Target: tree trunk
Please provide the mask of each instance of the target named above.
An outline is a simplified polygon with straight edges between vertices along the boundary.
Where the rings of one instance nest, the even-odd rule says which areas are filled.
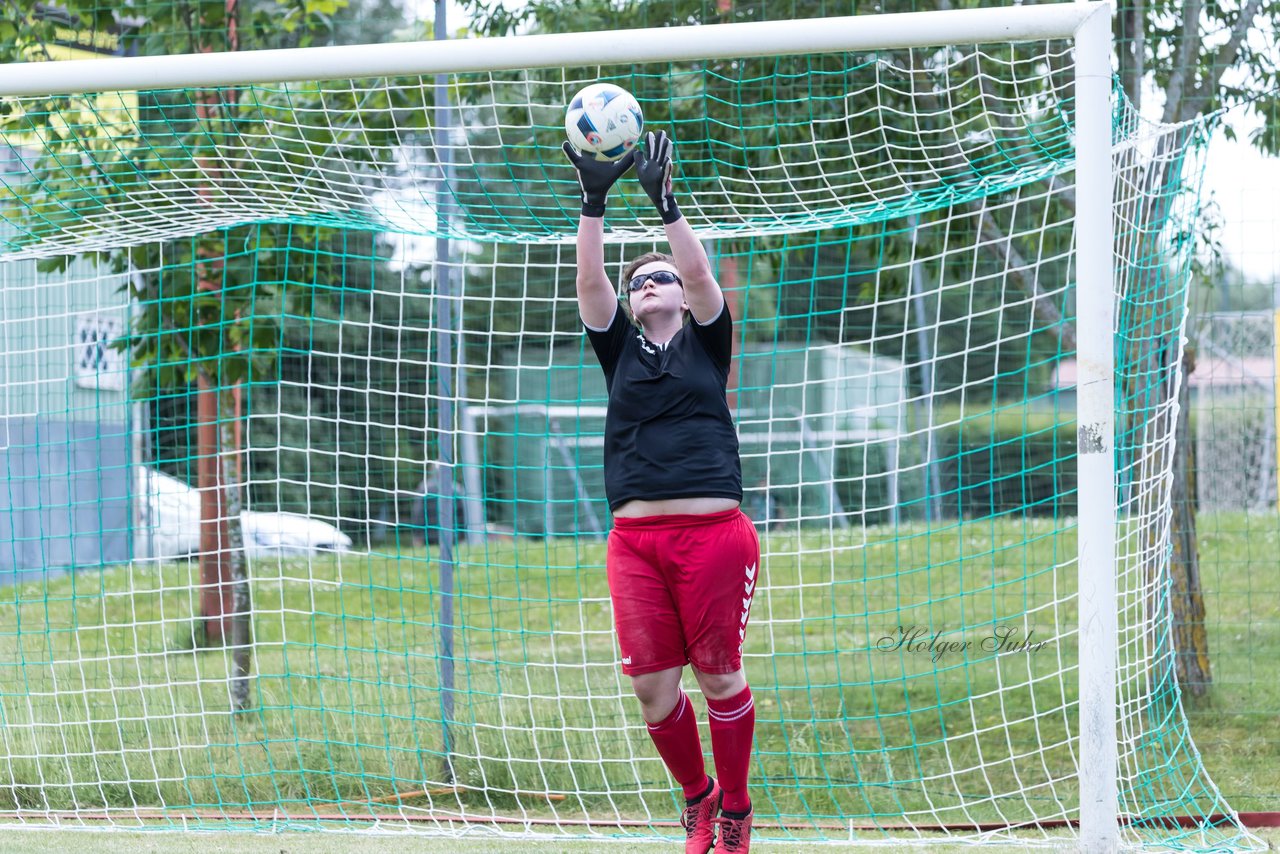
[[[231,432],[219,425],[223,407],[218,383],[202,369],[198,373],[197,434],[198,456],[197,473],[201,504],[200,530],[201,612],[203,619],[203,642],[209,646],[224,645],[229,639],[234,643],[233,614],[238,613],[235,602],[236,566],[244,563],[238,493],[239,471],[223,465],[222,453],[228,448],[237,453],[239,446],[240,399],[238,393],[233,397]],[[220,240],[220,245],[212,249],[202,244],[197,250],[198,290],[215,294],[220,290],[225,258],[225,242]],[[198,123],[205,126],[218,114],[223,101],[215,91],[201,91],[194,100]],[[238,49],[236,21],[237,0],[225,0],[228,50]],[[196,159],[202,173],[215,182],[221,174],[218,166],[202,156]],[[210,187],[202,183],[197,191],[201,198],[209,197]],[[199,45],[199,52],[209,52],[209,45]]]
[[[199,561],[201,580],[200,604],[203,629],[203,645],[216,646],[224,644],[231,634],[230,616],[233,612],[232,569],[227,545],[230,541],[229,517],[224,504],[225,493],[219,457],[219,392],[204,371],[200,371],[197,380],[197,486],[200,497],[200,518]]]
[[[1142,102],[1142,84],[1145,73],[1145,12],[1143,0],[1130,0],[1117,14],[1116,22],[1117,26],[1116,38],[1119,61],[1121,82],[1125,93],[1136,109],[1140,111]]]
[[[1189,428],[1189,377],[1194,368],[1194,354],[1186,353],[1183,363],[1186,377],[1181,390],[1173,466],[1172,500],[1173,504],[1171,574],[1173,633],[1177,677],[1183,689],[1196,697],[1206,693],[1211,683],[1210,662],[1205,621],[1205,609],[1198,564],[1198,543],[1196,527],[1195,459],[1194,439]],[[1193,80],[1203,44],[1199,29],[1203,3],[1197,0],[1183,10],[1183,34],[1176,63],[1166,88],[1165,121],[1185,121],[1203,112],[1221,90],[1223,74],[1235,65],[1241,48],[1262,6],[1262,0],[1248,0],[1239,10],[1226,42],[1219,45],[1210,58],[1211,75],[1189,96],[1188,81]],[[1144,72],[1145,48],[1128,55],[1121,50],[1121,77],[1136,89]],[[1135,20],[1126,25],[1133,38],[1141,39],[1141,21]],[[1156,189],[1163,193],[1170,185],[1167,175]],[[1137,63],[1137,68],[1127,68],[1126,63]],[[1144,10],[1139,3],[1134,9]]]
[[[1179,396],[1180,409],[1176,430],[1176,450],[1173,461],[1172,501],[1173,505],[1171,575],[1171,604],[1173,619],[1173,645],[1176,652],[1176,669],[1178,681],[1184,691],[1198,697],[1206,693],[1212,682],[1205,618],[1205,608],[1198,563],[1196,517],[1195,446],[1189,419],[1189,378],[1195,367],[1194,351],[1188,348],[1183,357],[1184,378]]]
[[[200,496],[200,519],[199,560],[201,579],[201,613],[203,628],[202,643],[207,646],[222,646],[230,639],[233,602],[231,555],[228,548],[232,518],[226,509],[226,498],[220,454],[222,444],[219,421],[222,410],[217,380],[202,367],[197,374],[197,486]],[[221,280],[223,257],[217,250],[202,246],[197,251],[198,288],[202,291],[218,292]],[[218,323],[221,317],[200,317],[196,323]],[[188,347],[189,358],[195,358],[194,347]]]
[[[231,707],[238,712],[249,708],[250,678],[252,663],[251,599],[247,560],[245,556],[242,537],[239,465],[240,450],[239,439],[239,397],[237,387],[232,389],[224,396],[235,417],[222,420],[221,429],[222,448],[220,456],[225,486],[226,510],[229,521],[227,542],[231,593],[230,642],[232,649],[232,672],[230,680]]]
[[[1175,388],[1172,366],[1180,364],[1185,376],[1180,384],[1171,446],[1165,446],[1151,465],[1156,473],[1168,465],[1172,481],[1170,485],[1169,605],[1173,626],[1171,641],[1175,674],[1183,689],[1196,696],[1204,693],[1211,683],[1203,597],[1198,568],[1198,545],[1195,516],[1194,447],[1189,426],[1189,376],[1194,367],[1194,355],[1181,349],[1181,338],[1161,325],[1160,317],[1181,307],[1168,289],[1174,286],[1163,261],[1161,239],[1180,175],[1182,149],[1190,142],[1184,132],[1161,137],[1142,183],[1145,194],[1137,225],[1142,231],[1136,244],[1139,257],[1154,260],[1135,269],[1130,293],[1137,298],[1130,308],[1142,333],[1135,336],[1125,398],[1136,403],[1126,412],[1135,420],[1125,430],[1143,431],[1147,420],[1165,417],[1160,414],[1173,411]],[[1151,504],[1136,505],[1146,524],[1144,539],[1150,560],[1149,573],[1159,571],[1164,552],[1161,546],[1162,516]],[[1153,651],[1159,652],[1163,628],[1159,608],[1166,589],[1163,578],[1147,577]]]

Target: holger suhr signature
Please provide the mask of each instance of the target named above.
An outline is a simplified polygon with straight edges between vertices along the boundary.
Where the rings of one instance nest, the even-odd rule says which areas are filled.
[[[935,630],[914,625],[896,627],[895,631],[878,639],[875,647],[881,651],[890,652],[899,650],[916,654],[929,653],[936,664],[943,656],[978,651],[990,653],[1009,653],[1036,652],[1052,644],[1050,640],[1034,641],[1035,628],[1025,630],[1018,626],[998,625],[992,627],[990,634],[976,639],[954,636],[958,633],[942,628]]]

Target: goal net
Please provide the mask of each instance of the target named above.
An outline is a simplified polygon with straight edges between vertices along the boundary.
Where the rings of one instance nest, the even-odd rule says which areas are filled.
[[[1203,127],[1147,125],[1119,101],[1086,122],[1074,29],[1090,5],[767,25],[772,48],[753,47],[728,26],[634,38],[636,56],[607,65],[590,37],[448,44],[435,68],[402,46],[278,56],[80,63],[34,92],[18,66],[1,69],[0,322],[0,584],[0,822],[206,829],[354,828],[445,834],[673,836],[680,805],[618,666],[603,564],[608,518],[601,467],[605,385],[583,337],[573,290],[578,184],[559,150],[566,100],[587,81],[610,80],[636,94],[649,126],[674,136],[680,205],[706,243],[736,323],[730,402],[741,437],[746,509],[761,530],[762,569],[744,656],[758,711],[751,788],[761,835],[795,840],[1002,839],[1053,845],[1075,838],[1088,803],[1117,814],[1121,842],[1192,847],[1253,843],[1206,774],[1181,710],[1169,629],[1170,501],[1188,262],[1194,249]],[[614,192],[606,220],[610,273],[663,238],[645,196],[629,177]],[[1088,140],[1108,190],[1082,179]],[[302,68],[348,79],[271,83]],[[1079,596],[1081,576],[1100,580],[1097,595]]]

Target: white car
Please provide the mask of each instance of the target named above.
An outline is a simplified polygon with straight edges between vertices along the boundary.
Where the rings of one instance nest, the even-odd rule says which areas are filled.
[[[198,491],[177,479],[145,466],[138,466],[136,482],[137,494],[146,499],[146,516],[139,537],[139,547],[153,557],[181,557],[198,553],[200,536],[200,496]],[[245,553],[250,559],[282,555],[348,551],[352,546],[351,538],[328,523],[293,513],[244,510],[240,514]]]

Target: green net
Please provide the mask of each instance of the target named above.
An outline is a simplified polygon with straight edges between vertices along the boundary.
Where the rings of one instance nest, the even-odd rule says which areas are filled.
[[[605,383],[584,342],[572,288],[578,185],[559,152],[564,103],[586,81],[608,79],[637,94],[649,124],[675,136],[681,206],[707,242],[737,326],[730,401],[741,438],[746,509],[762,531],[762,575],[744,655],[758,710],[752,793],[762,834],[799,840],[930,836],[1062,844],[1078,816],[1075,127],[1072,46],[1054,41],[874,53],[449,75],[444,84],[413,78],[7,99],[2,288],[7,490],[0,490],[0,565],[13,606],[0,615],[0,805],[12,823],[88,822],[204,829],[374,825],[427,833],[673,835],[680,804],[619,672],[602,561],[610,520],[601,478]],[[1143,124],[1118,100],[1115,116],[1120,811],[1127,843],[1192,848],[1252,843],[1206,774],[1182,716],[1169,631],[1170,488],[1188,274],[1205,126]],[[611,200],[607,264],[613,274],[660,235],[642,192],[627,185]]]

